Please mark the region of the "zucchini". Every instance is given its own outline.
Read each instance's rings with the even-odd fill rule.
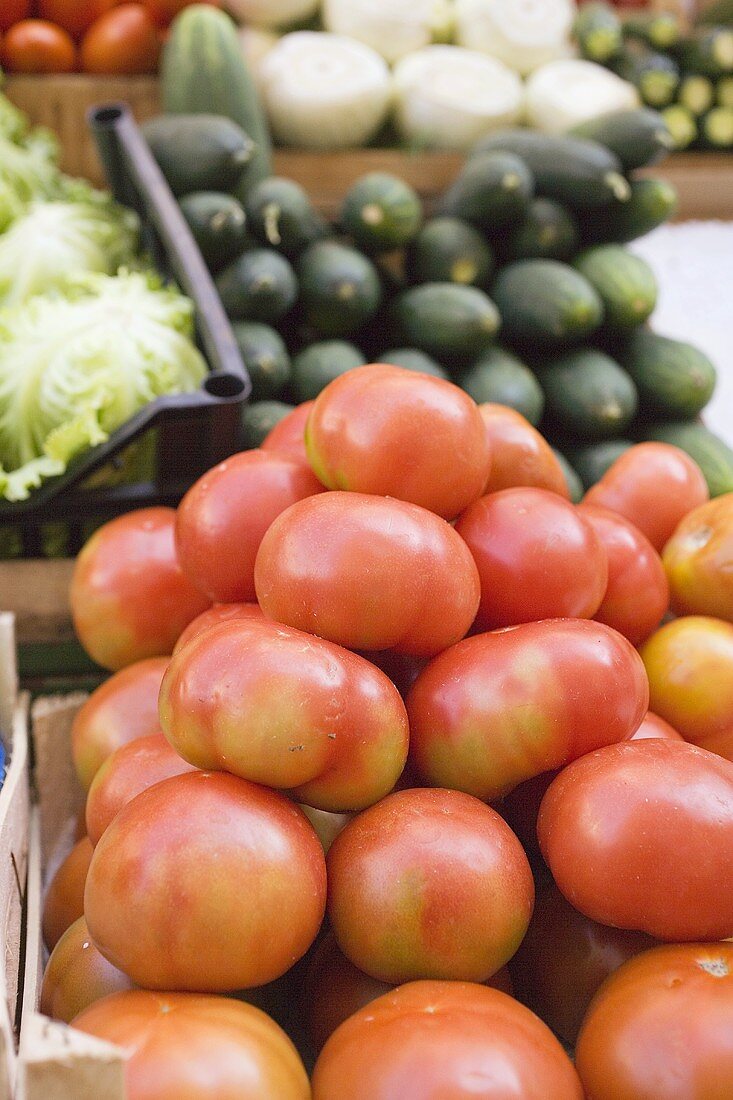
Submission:
[[[400,348],[386,350],[378,356],[380,362],[397,366],[417,372],[445,379],[449,377],[446,371],[431,357],[416,348]]]
[[[652,108],[638,108],[633,110],[615,111],[598,116],[576,126],[570,131],[572,135],[598,142],[617,156],[625,172],[657,163],[665,157],[674,145],[663,116]]]
[[[715,78],[733,73],[733,28],[722,26],[706,26],[695,29],[690,37],[685,40],[681,53],[683,64],[687,71]]]
[[[354,249],[335,241],[326,240],[313,243],[300,256],[297,266],[303,312],[307,324],[318,336],[345,336],[356,332],[377,310],[381,302],[382,292],[378,271],[368,258]]]
[[[675,188],[665,180],[646,178],[632,181],[629,202],[613,204],[598,212],[582,228],[586,240],[625,243],[643,236],[672,217],[677,207],[678,197]]]
[[[279,397],[289,381],[291,368],[290,357],[284,342],[279,334],[273,328],[258,322],[243,321],[233,324],[233,332],[252,383],[251,399],[255,401]]]
[[[254,146],[250,137],[231,119],[210,114],[160,115],[142,124],[142,133],[172,192],[178,196],[200,191],[229,191],[234,189],[253,155]]]
[[[733,108],[733,75],[726,77],[722,77],[717,81],[716,88],[716,102],[718,106]]]
[[[624,331],[644,323],[652,313],[656,305],[658,291],[657,282],[651,267],[643,260],[618,244],[596,246],[584,251],[573,260],[573,265],[588,281],[600,296],[604,307],[604,324],[610,331]]]
[[[643,413],[674,419],[694,419],[707,404],[713,393],[716,381],[716,372],[712,363],[704,353],[690,344],[667,338],[643,329],[634,333],[620,351],[620,362],[636,383],[640,396],[640,408]]]
[[[440,205],[441,212],[489,230],[497,230],[518,221],[525,212],[534,194],[534,179],[531,171],[524,160],[510,150],[488,149],[471,157],[445,195]]]
[[[525,260],[509,265],[501,270],[493,286],[493,295],[501,315],[505,337],[511,344],[542,349],[552,349],[582,341],[599,327],[603,318],[603,304],[596,291],[585,278],[568,265],[551,260]]]
[[[733,451],[724,440],[701,424],[694,422],[681,423],[668,421],[644,427],[642,439],[669,443],[686,452],[700,467],[706,480],[711,497],[716,497],[733,491]]]
[[[408,247],[405,258],[405,268],[411,283],[442,282],[453,282],[464,285],[487,286],[494,271],[494,257],[490,247],[482,235],[468,223],[457,218],[446,216],[434,218],[426,223]]]
[[[703,115],[715,105],[716,89],[712,80],[708,77],[702,75],[692,74],[683,77],[678,92],[678,104],[686,109],[695,116]]]
[[[312,242],[326,235],[327,231],[326,223],[315,210],[305,190],[295,181],[279,177],[268,177],[255,185],[247,196],[245,208],[251,231],[262,244],[273,248],[290,258],[295,257]]]
[[[618,53],[623,43],[621,22],[617,14],[606,2],[591,2],[583,4],[576,17],[573,30],[582,58],[599,63],[606,62]]]
[[[243,254],[220,272],[216,280],[216,285],[228,316],[233,320],[251,320],[272,323],[283,317],[295,303],[297,296],[297,283],[293,269],[287,260],[279,254],[270,249],[255,249]]]
[[[467,372],[459,378],[459,384],[478,404],[491,403],[508,406],[519,412],[531,423],[536,426],[541,419],[544,407],[544,395],[536,376],[525,364],[510,352],[500,347],[493,347],[484,352]]]
[[[248,191],[255,183],[271,174],[271,145],[268,128],[252,76],[245,61],[238,34],[233,21],[222,12],[211,6],[198,4],[184,10],[174,21],[163,49],[160,75],[163,110],[171,114],[214,114],[229,118],[240,126],[254,143],[253,154],[239,180],[236,193],[238,198],[244,199]],[[222,189],[220,182],[215,187]]]
[[[537,193],[564,203],[574,209],[603,206],[615,200],[622,202],[629,198],[629,182],[623,176],[621,162],[611,151],[599,143],[566,135],[551,135],[528,130],[508,130],[483,139],[476,147],[476,152],[500,150],[514,154],[523,160],[534,177]]]
[[[698,138],[698,121],[688,108],[680,104],[674,104],[664,109],[662,113],[673,140],[674,148],[679,151],[687,148]]]
[[[571,503],[578,504],[582,500],[584,493],[584,486],[578,474],[563,453],[555,448],[551,448],[562,470],[567,485]]]
[[[680,81],[680,71],[676,62],[667,54],[656,52],[637,42],[628,42],[621,53],[613,62],[613,69],[618,75],[636,86],[643,100],[648,106],[659,108],[667,106],[674,100]]]
[[[608,355],[594,349],[579,349],[567,353],[544,366],[539,373],[539,379],[545,395],[545,420],[552,428],[580,440],[598,440],[620,435],[631,423],[636,415],[638,398],[635,386],[628,374]]]
[[[402,247],[414,238],[420,227],[423,215],[421,201],[413,188],[396,176],[381,172],[373,172],[356,181],[348,191],[342,203],[340,219],[343,227],[351,236],[359,247],[368,252],[380,252]]]
[[[565,206],[551,199],[537,198],[531,204],[521,221],[502,235],[500,246],[503,259],[508,262],[524,259],[542,258],[546,259],[567,260],[577,252],[580,240],[580,232],[576,218]]]
[[[641,12],[625,17],[623,24],[623,35],[627,38],[637,38],[657,50],[665,51],[674,48],[682,37],[682,26],[679,18],[673,12]]]
[[[366,360],[358,347],[350,343],[337,340],[329,340],[313,344],[301,351],[294,357],[292,365],[292,387],[298,402],[314,399],[331,381],[355,367],[365,365]]]
[[[397,297],[392,306],[391,316],[398,335],[411,345],[437,358],[442,362],[450,363],[477,356],[492,343],[501,324],[501,319],[495,303],[478,288],[448,283],[428,283],[407,290]]]
[[[716,149],[727,150],[733,148],[733,107],[714,107],[701,121],[700,136],[706,146]]]
[[[265,400],[244,405],[241,416],[241,437],[243,449],[253,449],[258,448],[269,433],[279,421],[292,412],[295,406],[277,400]]]
[[[613,439],[565,450],[566,456],[580,478],[583,485],[586,490],[598,482],[617,459],[634,445],[632,441],[627,439]]]
[[[233,261],[251,242],[247,229],[247,218],[241,205],[233,196],[218,192],[200,191],[183,196],[180,201],[180,207],[209,269],[215,271]]]

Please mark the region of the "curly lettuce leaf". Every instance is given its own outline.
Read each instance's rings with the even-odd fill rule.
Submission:
[[[49,149],[48,144],[45,140],[39,145],[34,143],[27,147],[16,144],[6,137],[0,136],[0,185],[4,185],[13,191],[21,202],[27,203],[37,199],[53,199],[61,194],[61,173],[52,159],[48,157]]]

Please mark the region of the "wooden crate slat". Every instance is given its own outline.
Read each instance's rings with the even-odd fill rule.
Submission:
[[[69,591],[74,563],[70,560],[29,560],[4,562],[0,563],[0,607],[15,614],[16,620],[16,635],[18,644],[71,641],[74,637],[69,604]]]

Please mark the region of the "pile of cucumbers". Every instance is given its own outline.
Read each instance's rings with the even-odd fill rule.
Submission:
[[[727,151],[733,150],[733,0],[721,0],[703,13],[697,26],[688,32],[675,14],[667,12],[640,12],[622,18],[610,4],[592,0],[581,7],[576,21],[575,34],[581,53],[585,58],[605,65],[636,86],[644,103],[662,112],[678,150],[693,147]]]
[[[267,176],[233,197],[252,143],[233,120],[200,115],[160,116],[144,129],[215,279],[253,382],[253,397],[245,412],[243,445],[254,446],[293,405],[316,397],[331,379],[365,362],[383,361],[453,380],[479,401],[509,404],[540,428],[571,465],[570,479],[577,494],[597,480],[623,449],[642,439],[665,439],[686,449],[702,465],[714,494],[733,490],[733,453],[697,420],[715,388],[715,368],[699,349],[654,333],[649,326],[658,291],[652,270],[625,245],[669,219],[675,208],[675,191],[662,180],[637,175],[637,170],[659,160],[669,148],[669,133],[658,113],[646,108],[606,115],[562,137],[512,129],[481,141],[445,195],[429,212],[411,186],[393,175],[373,172],[352,184],[333,223],[326,222],[296,181]]]

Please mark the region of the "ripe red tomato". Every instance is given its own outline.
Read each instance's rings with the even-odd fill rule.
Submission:
[[[733,1044],[731,1040],[731,1006],[733,1002],[733,943],[689,944],[657,947],[628,961],[606,981],[596,996],[585,1019],[576,1050],[576,1066],[588,1096],[596,1100],[638,1100],[642,1097],[666,1100],[723,1100],[733,1094]]]
[[[158,697],[163,676],[168,664],[168,658],[150,658],[127,667],[108,679],[93,692],[76,713],[71,729],[72,751],[76,772],[84,789],[88,790],[96,773],[107,758],[120,746],[139,737],[148,736],[160,731],[158,712]]]
[[[315,401],[307,401],[299,405],[274,426],[261,444],[261,449],[280,453],[303,462],[309,465],[305,444],[305,427]]]
[[[649,710],[638,728],[628,740],[639,740],[647,738],[660,738],[680,741],[684,740],[681,735],[669,723]]]
[[[537,829],[542,853],[560,890],[575,908],[599,923],[643,931],[660,939],[672,941],[715,940],[733,936],[733,876],[730,869],[733,850],[733,764],[687,743],[658,739],[645,739],[613,745],[589,754],[569,765],[552,783],[541,805]]]
[[[431,656],[464,637],[474,619],[479,601],[479,576],[467,546],[448,523],[423,508],[399,500],[348,492],[330,492],[298,502],[274,521],[261,542],[255,565],[255,586],[260,605],[268,617],[361,651],[394,648],[414,656]]]
[[[59,867],[51,881],[45,896],[42,922],[43,938],[48,949],[52,950],[65,932],[84,912],[83,903],[85,884],[93,850],[91,843],[88,838],[84,837],[76,843],[69,854]]]
[[[80,50],[82,70],[88,73],[111,75],[138,75],[156,72],[161,44],[159,33],[153,20],[142,3],[124,3],[100,16],[87,30],[82,40]]]
[[[539,488],[554,492],[567,499],[570,495],[563,471],[550,446],[542,436],[521,414],[506,406],[486,402],[479,407],[492,455],[491,470],[484,492],[491,493],[504,489],[523,486]]]
[[[68,1024],[77,1015],[94,1002],[110,994],[133,988],[130,979],[106,960],[92,943],[84,917],[80,916],[63,934],[52,951],[44,973],[40,998],[40,1011],[45,1015]]]
[[[94,21],[107,11],[120,4],[123,0],[38,0],[36,5],[39,17],[58,25],[75,38],[81,37]]]
[[[182,566],[190,580],[212,601],[221,603],[251,601],[255,598],[254,569],[255,560],[262,538],[274,519],[295,502],[324,490],[311,471],[301,463],[286,456],[256,449],[232,456],[206,473],[188,492],[179,506],[176,519],[176,545]]]
[[[317,398],[306,425],[306,449],[313,470],[327,488],[394,497],[423,507],[447,519],[452,519],[481,495],[490,472],[491,452],[477,405],[467,394],[448,381],[388,365],[372,364],[348,371],[331,382]]]
[[[709,498],[709,493],[705,479],[699,467],[687,454],[676,447],[665,443],[647,442],[632,447],[619,457],[599,481],[585,495],[584,502],[604,507],[622,515],[644,533],[656,550],[660,552],[684,516]]]
[[[356,654],[306,634],[265,620],[241,619],[222,623],[195,638],[173,658],[160,690],[160,718],[163,729],[174,748],[186,759],[201,768],[225,769],[253,782],[289,789],[297,800],[333,812],[361,809],[379,800],[393,788],[404,766],[408,744],[407,715],[397,689],[381,671]]]
[[[648,709],[648,684],[641,659],[625,638],[605,626],[585,620],[547,620],[468,638],[434,659],[418,677],[406,700],[410,724],[410,758],[425,781],[433,785],[461,789],[488,802],[503,797],[520,783],[550,769],[561,767],[591,750],[630,737]]]
[[[30,0],[3,0],[2,7],[0,10],[0,32],[8,31],[14,24],[27,19],[31,12],[32,5]]]
[[[265,619],[264,614],[257,603],[227,603],[225,604],[216,604],[202,613],[187,626],[180,636],[173,651],[173,656],[189,642],[212,627],[222,622],[237,619]]]
[[[135,990],[114,995],[93,1005],[74,1020],[74,1028],[124,1048],[130,1054],[125,1063],[125,1096],[130,1100],[183,1100],[190,1097],[214,1097],[218,1100],[311,1100],[307,1074],[298,1054],[285,1033],[267,1015],[251,1005],[227,998],[180,993],[157,993]]]
[[[5,34],[2,44],[2,65],[8,72],[15,73],[38,74],[65,73],[72,72],[77,66],[77,57],[76,48],[72,39],[66,31],[52,23],[38,19],[27,19],[13,25]]]
[[[372,1100],[402,1097],[412,1100],[476,1100],[582,1100],[584,1093],[571,1062],[549,1029],[525,1007],[499,990],[464,982],[410,982],[368,1004],[339,1027],[324,1046],[313,1073],[313,1100],[344,1100],[346,1081],[349,1100]]]
[[[669,587],[662,562],[657,552],[643,533],[621,515],[595,505],[582,503],[579,510],[588,523],[592,526],[605,548],[608,561],[608,582],[602,602],[593,618],[617,630],[638,646],[657,628],[669,606]]]
[[[677,615],[707,615],[733,622],[733,493],[729,493],[701,505],[683,519],[664,548],[663,559],[670,585],[672,607]]]
[[[596,613],[605,593],[608,579],[608,563],[604,546],[591,525],[571,503],[546,490],[522,487],[500,491],[479,499],[460,518],[455,529],[467,544],[477,566],[481,583],[481,597],[477,619],[478,625],[487,629],[558,617],[591,618]]]
[[[136,984],[145,988],[221,992],[263,984],[279,977],[303,955],[316,936],[324,914],[326,886],[325,861],[319,840],[301,811],[287,797],[224,773],[191,772],[161,781],[135,797],[117,815],[98,842],[88,872],[83,908],[93,941],[109,961],[129,975]]]

